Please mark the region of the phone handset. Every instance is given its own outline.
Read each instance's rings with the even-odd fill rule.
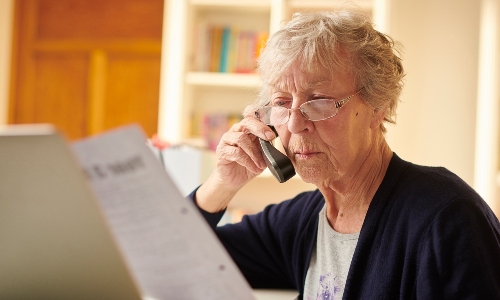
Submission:
[[[270,142],[263,139],[259,138],[260,145],[263,153],[264,158],[268,168],[276,179],[281,183],[285,182],[291,178],[296,174],[292,163],[289,158],[273,146]],[[269,125],[269,126],[274,132],[277,138],[278,134],[274,127]]]

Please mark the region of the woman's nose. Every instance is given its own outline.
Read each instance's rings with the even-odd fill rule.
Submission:
[[[296,109],[290,109],[289,112],[289,119],[287,125],[288,125],[288,129],[291,133],[295,133],[295,134],[303,132],[305,130],[311,130],[312,128],[312,121],[308,120],[302,113],[299,108],[294,108]]]

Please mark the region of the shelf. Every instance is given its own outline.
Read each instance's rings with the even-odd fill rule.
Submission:
[[[194,86],[203,86],[230,87],[257,88],[261,85],[259,76],[255,74],[243,74],[225,73],[203,72],[188,72],[186,76],[185,80],[187,84]]]
[[[252,9],[269,10],[271,5],[270,0],[236,0],[238,1],[232,0],[190,0],[191,4],[195,6],[204,7],[211,7],[228,9],[233,8],[238,8],[246,10],[248,9]]]
[[[313,9],[333,7],[336,6],[337,3],[330,0],[317,0],[313,1],[309,0],[290,0],[288,3],[289,7],[293,9],[302,8]],[[373,0],[354,0],[353,3],[361,8],[366,9],[371,9],[373,6]]]

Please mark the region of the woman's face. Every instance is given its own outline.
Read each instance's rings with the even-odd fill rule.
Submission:
[[[335,117],[320,121],[311,121],[307,119],[297,110],[292,111],[289,120],[286,124],[276,126],[278,133],[288,155],[292,161],[297,172],[304,181],[312,183],[318,186],[329,186],[337,180],[351,180],[356,174],[363,161],[367,156],[373,141],[373,135],[380,129],[374,127],[372,122],[374,109],[364,103],[357,94],[339,109]],[[311,100],[323,98],[332,98],[336,100],[341,100],[357,92],[353,76],[346,70],[339,71],[332,75],[326,70],[306,74],[295,63],[270,90],[272,105],[283,105],[289,108],[297,108],[304,103]]]

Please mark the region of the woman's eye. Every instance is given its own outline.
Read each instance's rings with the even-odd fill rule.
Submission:
[[[278,106],[287,106],[290,101],[277,99],[273,101],[273,105]]]
[[[332,99],[332,98],[327,96],[321,95],[316,95],[312,97],[311,96],[311,100],[327,99]]]

